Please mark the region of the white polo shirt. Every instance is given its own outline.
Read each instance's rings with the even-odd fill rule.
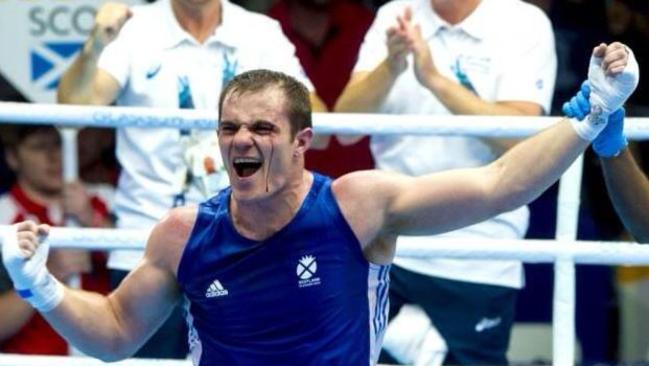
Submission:
[[[212,110],[217,117],[219,96],[223,85],[235,75],[252,69],[265,68],[284,72],[297,78],[313,90],[294,53],[294,47],[283,34],[279,23],[266,16],[248,11],[225,0],[221,0],[222,8],[222,22],[204,44],[200,44],[180,27],[172,11],[170,0],[160,0],[153,4],[133,7],[133,16],[124,26],[117,39],[108,46],[101,55],[98,66],[116,78],[122,89],[117,101],[119,106],[148,106],[160,108],[179,108],[180,90],[190,91],[194,108]],[[118,228],[151,228],[174,204],[174,197],[183,190],[187,170],[191,169],[195,177],[185,196],[187,203],[200,202],[228,184],[216,141],[215,131],[192,131],[190,136],[181,138],[178,129],[156,129],[124,128],[117,131],[117,156],[122,168],[115,199]],[[141,257],[141,251],[119,251],[111,253],[108,266],[116,269],[129,270],[135,267]],[[214,162],[217,173],[207,176],[204,160],[209,158]],[[209,189],[199,189],[207,184]]]
[[[485,101],[526,101],[536,103],[549,112],[555,82],[557,63],[551,22],[540,9],[519,0],[483,0],[472,14],[459,24],[451,26],[432,11],[430,0],[395,0],[382,6],[362,45],[354,72],[371,71],[387,57],[386,30],[396,24],[396,18],[409,5],[413,11],[413,21],[421,25],[422,33],[430,47],[434,63],[441,73],[471,90]],[[371,148],[377,165],[380,169],[396,171],[415,176],[449,169],[482,166],[497,158],[495,151],[479,138],[457,137],[374,136],[371,141]],[[396,258],[395,263],[414,272],[451,279],[521,288],[524,284],[522,266],[519,262],[501,261],[464,261],[440,259],[426,260]],[[408,69],[399,76],[386,99],[379,108],[380,113],[446,115],[451,114],[434,95],[417,82],[410,57]],[[509,238],[522,238],[527,230],[529,212],[525,206],[473,226],[441,235],[441,237]],[[408,240],[429,243],[429,237],[399,237],[398,244]]]

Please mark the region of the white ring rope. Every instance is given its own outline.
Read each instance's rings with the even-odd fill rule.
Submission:
[[[191,366],[191,361],[179,360],[145,359],[132,359],[116,362],[107,363],[94,358],[84,357],[56,356],[31,356],[12,354],[0,354],[0,366],[51,366],[55,365],[76,366],[104,366],[108,365],[115,366]]]
[[[420,243],[401,243],[397,249],[398,254],[407,257],[441,257],[458,259],[517,260],[529,263],[551,263],[559,258],[570,259],[577,263],[588,264],[649,264],[649,245],[632,244],[627,242],[566,241],[546,240],[522,240],[480,239],[478,244],[475,238],[459,239],[441,239],[431,240],[427,238]],[[45,241],[52,247],[63,248],[111,250],[123,249],[143,249],[150,230],[118,229],[72,228],[54,227]],[[11,226],[3,225],[0,228],[1,233],[10,233]]]
[[[125,249],[143,249],[150,232],[149,230],[131,229],[115,229],[93,228],[75,228],[55,227],[51,229],[50,234],[46,240],[52,247],[84,249],[110,250]],[[11,226],[1,225],[0,230],[4,232]]]
[[[450,116],[404,115],[351,113],[314,113],[314,128],[317,133],[327,134],[374,135],[419,134],[454,135],[513,138],[528,136],[556,122],[559,117],[501,116]],[[199,129],[215,129],[217,122],[216,111],[137,107],[88,106],[0,102],[0,123],[36,124],[41,123],[77,127],[121,127]],[[627,118],[625,122],[625,131],[630,139],[649,139],[649,118]]]
[[[149,359],[129,359],[117,362],[104,362],[97,359],[86,357],[50,356],[33,356],[13,354],[4,354],[0,353],[0,366],[51,366],[55,365],[76,366],[192,366],[192,363],[188,360]]]

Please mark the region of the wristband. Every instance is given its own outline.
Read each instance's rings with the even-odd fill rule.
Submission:
[[[47,312],[53,309],[63,301],[64,291],[63,285],[52,276],[48,271],[46,267],[46,263],[49,250],[49,244],[43,243],[37,248],[35,253],[28,260],[21,252],[18,245],[16,225],[12,225],[8,230],[3,232],[2,255],[3,263],[12,281],[17,294],[40,312]]]
[[[626,138],[622,137],[620,141],[605,141],[600,143],[594,142],[593,145],[593,149],[599,157],[605,158],[609,158],[616,157],[628,146],[628,142]]]
[[[49,312],[62,302],[64,295],[64,286],[51,274],[48,272],[42,282],[29,289],[16,289],[17,294],[26,301],[33,307],[40,312]]]
[[[593,107],[590,114],[586,118],[584,121],[580,121],[574,118],[570,118],[569,120],[576,133],[584,140],[592,142],[606,126],[608,118],[608,115],[604,113],[597,107]]]
[[[594,140],[592,144],[592,148],[598,156],[605,158],[609,158],[617,156],[629,144],[623,132],[624,126],[625,111],[623,107],[610,114],[606,128]]]

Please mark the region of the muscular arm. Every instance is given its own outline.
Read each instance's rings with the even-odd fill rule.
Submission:
[[[600,159],[608,192],[616,211],[626,227],[636,239],[640,243],[649,243],[649,183],[646,177],[635,161],[629,149],[624,149],[621,154],[616,157]]]
[[[170,313],[178,299],[178,292],[171,274],[157,267],[145,258],[140,266],[133,271],[116,291],[107,297],[93,293],[66,289],[63,302],[55,309],[43,315],[56,330],[73,345],[86,354],[107,361],[113,361],[125,358],[133,354],[148,338]]]
[[[518,144],[493,163],[479,168],[447,171],[418,177],[410,177],[382,172],[363,172],[341,178],[335,183],[334,188],[344,214],[364,247],[374,243],[376,239],[384,236],[438,234],[475,223],[530,202],[556,181],[575,159],[588,146],[588,142],[580,138],[567,120],[563,119],[552,127]],[[387,261],[391,257],[390,246],[377,246],[379,253],[372,252],[372,247],[365,255]]]
[[[108,361],[112,361],[130,356],[139,348],[166,318],[180,298],[175,273],[182,250],[196,213],[190,209],[181,209],[176,211],[156,226],[149,239],[143,260],[137,268],[129,274],[118,288],[107,297],[98,294],[66,289],[63,302],[52,311],[42,314],[53,327],[77,348],[86,354]]]

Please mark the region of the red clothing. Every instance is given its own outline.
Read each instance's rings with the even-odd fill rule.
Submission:
[[[361,5],[350,1],[339,0],[333,0],[329,7],[330,21],[330,28],[323,44],[319,47],[311,44],[292,28],[289,13],[290,9],[287,1],[283,0],[276,3],[269,11],[269,16],[276,19],[281,25],[284,33],[295,46],[297,55],[307,75],[313,84],[317,93],[330,110],[334,107],[336,101],[348,81],[357,59],[357,54],[364,37],[374,18],[373,12]],[[355,170],[369,169],[375,166],[369,149],[369,137],[355,144],[350,146],[341,146],[336,139],[332,139],[328,149],[320,151],[311,150],[307,152],[306,168],[336,177]]]
[[[56,355],[68,355],[68,347],[66,341],[53,330],[40,314],[35,313],[17,334],[0,345],[0,351],[6,353]],[[29,199],[18,185],[13,185],[9,192],[0,197],[0,219],[3,224],[11,224],[28,219],[51,225],[55,225],[61,221],[61,212],[56,208],[43,206]],[[93,273],[82,275],[81,282],[84,289],[108,294],[109,286],[108,273],[105,266],[106,258],[103,252],[92,252]],[[108,211],[106,204],[97,197],[91,197],[91,204],[94,210],[101,215],[108,216]]]

